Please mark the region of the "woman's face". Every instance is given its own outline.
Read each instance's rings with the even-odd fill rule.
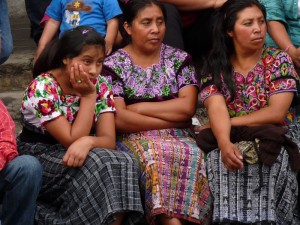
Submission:
[[[132,44],[139,48],[142,51],[149,52],[154,51],[160,48],[165,32],[165,21],[162,10],[157,6],[152,4],[152,5],[147,6],[139,11],[137,15],[132,22],[132,24],[124,23],[124,27],[127,32],[131,37],[132,41]]]
[[[233,31],[228,31],[228,35],[232,38],[235,49],[237,51],[257,50],[263,47],[265,41],[266,31],[266,22],[263,15],[262,11],[256,6],[252,6],[244,9],[237,14],[237,19],[234,26]]]
[[[104,56],[103,47],[98,45],[89,45],[84,47],[80,55],[77,56],[73,58],[68,58],[64,59],[64,63],[66,66],[67,71],[70,73],[71,69],[75,64],[80,65],[82,65],[83,69],[87,74],[90,80],[93,82],[97,77],[100,73],[102,69],[104,58]]]

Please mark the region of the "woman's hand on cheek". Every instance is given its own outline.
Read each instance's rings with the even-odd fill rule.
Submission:
[[[90,142],[88,137],[84,137],[80,138],[71,144],[67,150],[66,153],[63,158],[63,165],[70,167],[81,167],[85,161],[87,157],[92,146]]]
[[[85,97],[96,94],[96,90],[95,86],[91,81],[89,78],[88,74],[85,72],[82,65],[78,65],[76,62],[71,68],[70,75],[70,82],[72,85],[72,86],[76,92],[77,95],[81,97]]]

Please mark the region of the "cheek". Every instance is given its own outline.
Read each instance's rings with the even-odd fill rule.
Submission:
[[[263,34],[266,35],[267,29],[266,23],[265,25],[263,25],[261,29]]]
[[[104,64],[101,64],[101,65],[97,67],[97,73],[101,74],[99,73],[102,71],[103,65]]]
[[[237,39],[243,42],[244,42],[248,39],[250,38],[251,33],[251,29],[240,29],[236,32],[237,36]]]

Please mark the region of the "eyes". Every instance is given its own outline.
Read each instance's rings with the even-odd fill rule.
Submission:
[[[165,22],[163,18],[160,18],[156,20],[155,21],[151,19],[145,19],[141,21],[141,24],[146,27],[150,26],[154,23],[156,23],[157,26],[160,26],[164,24]]]
[[[243,25],[247,26],[248,27],[249,27],[256,23],[257,22],[252,20],[248,20],[244,22]],[[259,19],[257,23],[261,25],[264,24],[265,24],[265,20],[263,19]]]
[[[89,59],[83,59],[83,64],[88,66],[89,65],[95,62],[93,61],[95,60]],[[96,65],[98,66],[102,66],[103,62],[102,58],[101,60],[96,61]]]

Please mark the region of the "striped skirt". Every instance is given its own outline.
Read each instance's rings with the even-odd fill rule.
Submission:
[[[231,173],[223,165],[219,149],[214,150],[207,155],[207,170],[210,188],[214,199],[214,204],[213,221],[223,224],[231,223],[238,224],[265,224],[288,225],[300,225],[299,214],[299,205],[297,205],[298,190],[297,177],[297,173],[291,170],[289,163],[289,156],[283,147],[281,153],[271,167],[260,164],[254,164],[250,165],[245,163],[244,168]],[[290,125],[288,136],[296,143],[300,146],[300,124]]]
[[[18,141],[18,147],[20,154],[31,154],[38,158],[43,166],[43,182],[41,191],[37,203],[36,224],[50,225],[106,225],[110,224],[115,220],[114,214],[120,212],[126,212],[125,219],[122,224],[134,224],[143,217],[143,210],[141,201],[138,177],[140,176],[140,171],[138,163],[134,156],[123,152],[111,150],[99,149],[95,149],[91,150],[83,166],[79,168],[66,167],[62,165],[62,159],[65,153],[64,149],[60,144],[52,145],[47,145],[39,143],[35,144],[26,143]]]
[[[189,134],[186,130],[176,129],[166,129],[162,130],[154,130],[130,134],[124,134],[120,136],[117,145],[120,150],[125,151],[131,150],[139,160],[142,171],[141,182],[145,203],[146,220],[151,224],[156,224],[156,215],[165,214],[168,216],[193,222],[197,224],[210,224],[212,209],[212,200],[209,189],[206,175],[204,157],[203,153],[197,146],[195,140],[191,138]]]

